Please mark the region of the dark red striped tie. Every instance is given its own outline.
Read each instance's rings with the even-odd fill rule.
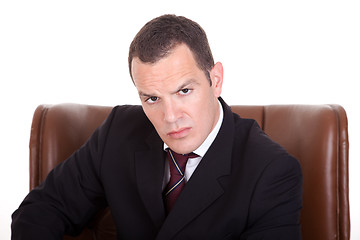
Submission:
[[[187,162],[189,158],[193,158],[198,156],[197,155],[193,153],[182,155],[184,154],[179,154],[174,152],[169,149],[168,150],[168,155],[170,171],[170,180],[166,188],[165,187],[164,195],[165,203],[167,212],[169,213],[174,205],[178,197],[183,189],[185,185],[185,167]]]

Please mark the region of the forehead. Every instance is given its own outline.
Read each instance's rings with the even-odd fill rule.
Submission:
[[[155,63],[144,63],[137,57],[132,60],[132,73],[134,82],[136,86],[145,82],[150,81],[158,81],[169,80],[173,78],[177,79],[193,75],[201,74],[202,70],[199,68],[191,51],[185,44],[181,44],[176,47],[165,57],[161,59]]]

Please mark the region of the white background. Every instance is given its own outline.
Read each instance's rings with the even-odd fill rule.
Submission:
[[[45,103],[51,104],[69,102],[103,105],[138,104],[139,100],[128,74],[127,61],[128,47],[133,37],[144,23],[160,14],[173,13],[186,16],[198,22],[206,30],[215,59],[223,63],[225,71],[223,98],[230,104],[312,104],[333,103],[340,104],[347,110],[349,125],[350,147],[350,200],[352,224],[352,239],[360,239],[360,190],[358,186],[360,179],[360,135],[359,89],[360,71],[360,1],[323,1],[317,0],[287,1],[204,1],[200,0],[164,1],[49,1],[0,1],[0,190],[0,239],[10,239],[10,217],[28,191],[28,145],[32,115],[37,105]]]

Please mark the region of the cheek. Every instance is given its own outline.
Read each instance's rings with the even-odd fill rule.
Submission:
[[[204,131],[209,133],[213,127],[215,119],[217,118],[216,113],[216,108],[218,104],[217,100],[216,99],[213,101],[209,101],[211,100],[204,101],[200,104],[198,106],[195,113],[193,114],[196,114],[196,119],[197,125]]]
[[[158,113],[156,111],[144,108],[143,107],[145,114],[150,121],[154,126],[156,129],[161,125],[160,121],[160,117]]]
[[[207,106],[203,103],[199,104],[193,104],[191,108],[191,111],[189,111],[189,114],[192,121],[196,126],[198,128],[203,128],[206,126],[206,122],[209,121],[209,115]]]

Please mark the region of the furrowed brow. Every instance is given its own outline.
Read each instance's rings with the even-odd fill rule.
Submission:
[[[138,93],[140,97],[152,97],[157,96],[155,94],[151,95],[153,94],[148,94],[141,91],[138,92]]]
[[[194,83],[195,84],[197,84],[197,81],[193,79],[190,79],[184,82],[184,83],[180,85],[174,93],[176,93],[180,91],[185,88]]]

